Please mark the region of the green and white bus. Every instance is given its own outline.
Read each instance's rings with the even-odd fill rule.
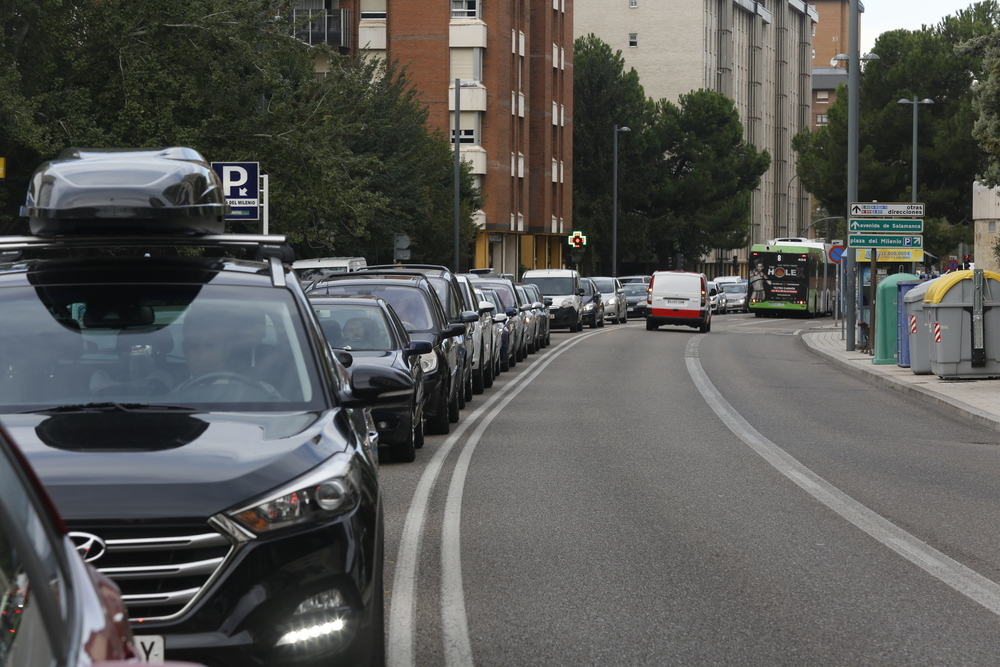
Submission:
[[[750,268],[748,282],[749,309],[758,317],[792,314],[806,315],[811,317],[832,313],[836,296],[837,264],[829,260],[830,245],[818,240],[801,238],[779,238],[764,244],[753,244],[749,257]]]

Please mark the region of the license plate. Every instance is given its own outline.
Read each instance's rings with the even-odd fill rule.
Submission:
[[[679,305],[686,304],[688,300],[684,299],[667,299],[665,300],[667,304],[675,304]]]
[[[148,635],[134,637],[136,653],[138,654],[139,662],[151,664],[160,664],[164,663],[164,640],[162,636]]]

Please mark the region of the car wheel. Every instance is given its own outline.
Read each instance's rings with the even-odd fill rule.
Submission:
[[[460,418],[460,412],[461,408],[460,403],[460,398],[462,394],[461,388],[456,387],[448,403],[448,407],[447,414],[449,423],[457,423]]]
[[[505,372],[509,371],[509,356],[505,354],[501,354],[501,356],[499,364],[500,372]]]
[[[646,329],[650,331],[654,331],[658,329],[658,325],[656,325],[653,321],[647,320],[646,323]]]
[[[425,439],[424,436],[424,424],[422,419],[419,419],[417,425],[414,436],[414,448],[419,449],[423,447]]]
[[[519,345],[515,351],[514,357],[514,361],[515,365],[518,362],[523,361],[524,358],[523,353],[523,347]]]
[[[442,402],[440,411],[435,415],[429,417],[426,424],[427,433],[444,435],[450,433],[450,426],[448,409],[446,404]]]
[[[459,410],[464,409],[466,405],[465,384],[465,375],[464,369],[460,376],[461,385],[455,393]]]
[[[464,398],[466,403],[472,400],[475,393],[474,388],[474,371],[469,373],[469,374],[464,387]],[[465,408],[464,404],[462,407]]]
[[[699,330],[702,333],[706,333],[710,331],[711,325],[711,316],[707,320],[700,325]]]
[[[485,359],[483,359],[478,370],[473,369],[472,380],[472,390],[474,394],[480,394],[484,393],[487,372],[486,368],[487,364]]]
[[[603,328],[605,325],[605,320],[604,316],[602,316],[599,321],[598,326],[599,328]]]
[[[491,358],[483,371],[483,387],[488,388],[492,387],[494,382],[494,374],[495,370],[494,365]]]
[[[411,428],[409,436],[406,441],[390,446],[391,457],[393,462],[411,462],[415,460],[416,437],[416,427],[412,421],[412,412],[411,415]]]

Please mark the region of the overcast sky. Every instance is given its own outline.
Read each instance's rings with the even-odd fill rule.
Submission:
[[[865,10],[861,18],[860,48],[861,54],[872,51],[876,38],[883,32],[899,29],[918,30],[924,25],[934,26],[946,15],[954,15],[959,9],[966,9],[974,4],[973,0],[861,0]]]

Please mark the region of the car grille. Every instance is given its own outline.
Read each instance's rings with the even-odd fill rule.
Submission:
[[[70,531],[84,531],[100,537],[106,543],[106,552],[90,564],[118,584],[132,621],[146,621],[163,620],[178,616],[194,603],[236,547],[230,539],[203,523],[166,526],[91,527],[72,525]]]

